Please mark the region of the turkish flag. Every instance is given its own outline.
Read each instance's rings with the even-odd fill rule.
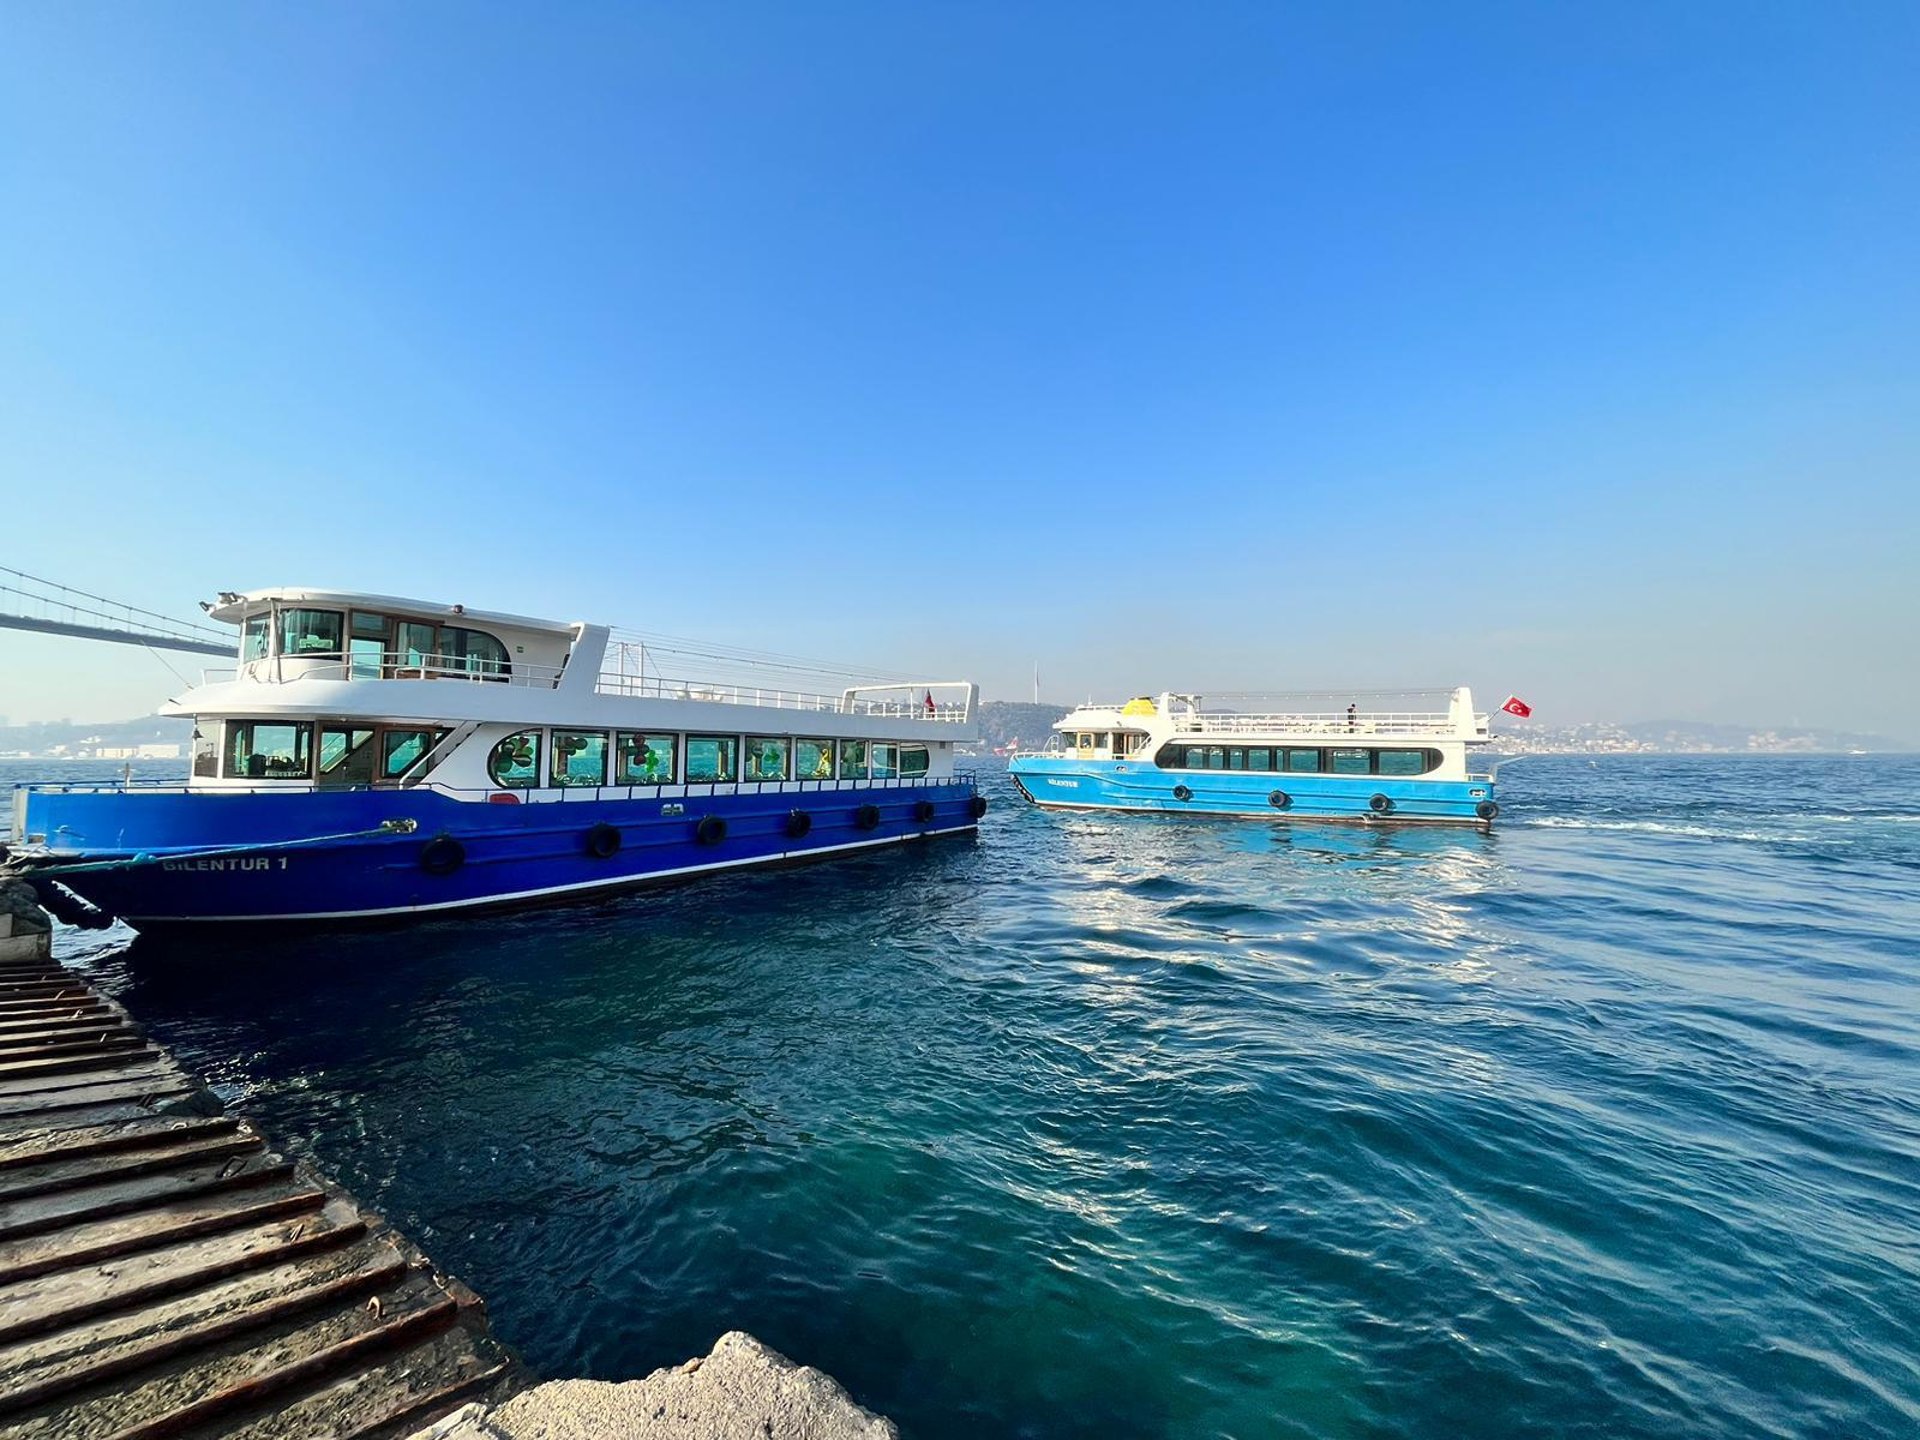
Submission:
[[[926,711],[930,716],[936,712],[936,704],[929,690],[925,694],[924,707]]]
[[[1523,718],[1530,717],[1532,713],[1532,707],[1515,696],[1509,696],[1501,707],[1501,711]]]

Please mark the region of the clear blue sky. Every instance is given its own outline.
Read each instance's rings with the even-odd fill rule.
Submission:
[[[0,529],[7,563],[170,612],[221,589],[299,582],[420,595],[978,677],[991,695],[1024,699],[1036,659],[1050,699],[1161,688],[1469,681],[1562,720],[1667,716],[1846,725],[1920,737],[1920,5],[1251,4],[41,5],[0,13]],[[179,688],[141,651],[0,635],[0,715],[120,717]]]

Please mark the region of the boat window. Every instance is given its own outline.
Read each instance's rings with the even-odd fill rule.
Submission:
[[[340,657],[343,653],[343,639],[344,613],[337,611],[306,609],[286,609],[280,613],[280,647],[282,655],[290,657],[315,656]]]
[[[897,744],[877,741],[871,748],[871,779],[893,779],[898,778],[899,769]]]
[[[388,640],[390,621],[388,616],[363,612],[353,612],[349,640],[349,676],[355,679],[376,679],[382,676]]]
[[[268,655],[270,647],[270,616],[264,613],[247,618],[243,625],[240,658],[243,663],[264,658]]]
[[[1186,746],[1170,743],[1162,746],[1156,754],[1155,762],[1158,767],[1164,769],[1186,768]]]
[[[747,740],[744,767],[744,779],[757,781],[785,781],[788,777],[789,742],[785,738],[751,737]]]
[[[603,732],[576,732],[555,729],[551,735],[551,783],[557,787],[599,787],[606,783],[608,736]]]
[[[737,775],[736,762],[738,740],[731,736],[691,736],[687,737],[686,776],[688,783],[724,783],[734,781]]]
[[[656,785],[673,783],[675,776],[675,737],[671,735],[650,735],[631,732],[618,732],[616,736],[615,783],[622,785]]]
[[[930,767],[930,755],[927,747],[923,745],[907,745],[900,748],[900,772],[903,777],[919,777],[928,774]]]
[[[371,743],[375,732],[372,728],[355,728],[340,726],[322,726],[319,733],[318,758],[318,775],[321,784],[327,786],[367,786],[373,783],[374,748]]]
[[[305,723],[254,721],[228,721],[227,726],[227,778],[276,780],[308,778],[311,768],[312,725]]]
[[[488,773],[495,784],[504,788],[535,788],[538,784],[541,733],[537,730],[527,730],[505,737],[494,746],[489,758]]]
[[[491,634],[458,627],[446,627],[441,632],[440,653],[443,657],[443,668],[452,672],[485,676],[507,676],[511,670],[505,645]]]
[[[1376,772],[1381,775],[1402,776],[1415,776],[1425,774],[1439,767],[1441,760],[1440,752],[1432,749],[1406,750],[1389,750],[1377,751]]]
[[[1248,768],[1247,761],[1247,753],[1244,747],[1230,747],[1228,751],[1227,768],[1234,770],[1244,770]]]
[[[409,678],[419,678],[428,664],[437,654],[437,633],[434,624],[411,621],[399,621],[396,627],[395,659],[397,664],[417,673]]]
[[[1285,771],[1292,773],[1318,773],[1323,769],[1322,752],[1318,749],[1297,749],[1291,748],[1285,751]]]
[[[841,779],[868,779],[867,742],[860,740],[844,740],[840,742],[839,771]]]
[[[1332,748],[1330,752],[1329,771],[1334,774],[1361,775],[1370,773],[1370,752],[1364,749],[1344,748]]]
[[[806,780],[828,780],[834,777],[833,755],[835,743],[829,739],[814,739],[802,738],[794,740],[795,778]]]
[[[1273,752],[1269,748],[1253,747],[1247,751],[1247,769],[1258,771],[1271,771],[1275,769]]]
[[[197,778],[211,778],[217,776],[219,755],[218,738],[219,722],[209,722],[209,729],[204,732],[197,725],[192,734],[192,774]]]
[[[1225,752],[1223,747],[1215,746],[1205,747],[1204,756],[1204,768],[1215,770],[1225,769]]]
[[[410,772],[429,753],[443,731],[403,729],[388,729],[383,732],[381,739],[382,778],[390,780],[400,779]]]

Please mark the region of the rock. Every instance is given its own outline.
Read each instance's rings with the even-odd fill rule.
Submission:
[[[730,1332],[719,1339],[710,1355],[681,1366],[659,1369],[643,1380],[621,1383],[569,1380],[540,1384],[487,1411],[471,1405],[414,1440],[660,1440],[899,1440],[894,1424],[859,1407],[833,1379],[810,1367],[799,1366],[744,1332]]]
[[[0,874],[0,913],[14,917],[13,934],[20,934],[45,932],[51,929],[50,919],[38,904],[37,894],[31,886],[23,880]]]

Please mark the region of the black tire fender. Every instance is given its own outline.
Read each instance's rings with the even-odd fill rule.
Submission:
[[[1292,802],[1291,798],[1286,792],[1279,790],[1273,790],[1267,798],[1269,805],[1278,810],[1284,810],[1290,807]]]
[[[621,850],[623,838],[617,827],[604,822],[593,825],[584,833],[583,842],[586,853],[596,859],[610,859]]]
[[[1174,786],[1172,793],[1175,799],[1184,802],[1192,799],[1193,792],[1189,787],[1183,784]]]
[[[879,826],[881,817],[878,807],[870,803],[861,805],[854,813],[854,823],[858,829],[871,831]]]
[[[1475,813],[1481,820],[1490,822],[1499,816],[1500,809],[1496,802],[1489,800],[1483,800],[1476,807]]]
[[[1376,793],[1370,799],[1368,803],[1370,810],[1377,815],[1387,815],[1392,813],[1395,807],[1393,800],[1383,793]]]
[[[456,872],[464,865],[466,857],[465,849],[461,842],[449,835],[443,833],[425,843],[420,850],[419,861],[421,868],[429,874],[437,876],[449,876]]]
[[[971,798],[968,809],[972,819],[980,819],[988,812],[989,806],[987,799],[983,796],[976,795]]]
[[[703,845],[716,845],[726,839],[728,828],[725,818],[715,815],[706,815],[697,823],[695,834],[696,841]]]
[[[793,839],[802,839],[811,831],[812,819],[808,812],[798,809],[794,809],[789,812],[784,824],[784,832],[787,837]]]
[[[929,823],[935,818],[936,808],[931,801],[923,799],[914,804],[913,816],[916,823],[924,825]]]

